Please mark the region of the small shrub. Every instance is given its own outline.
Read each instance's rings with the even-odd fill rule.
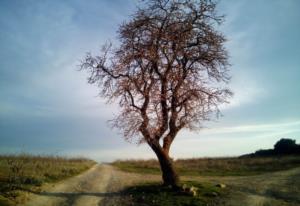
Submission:
[[[26,177],[23,182],[25,184],[30,185],[41,186],[43,181],[40,179],[32,177]]]

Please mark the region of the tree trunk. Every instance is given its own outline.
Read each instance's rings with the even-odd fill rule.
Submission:
[[[162,155],[157,155],[160,165],[162,173],[162,177],[164,185],[168,186],[172,186],[172,188],[177,189],[179,186],[179,177],[176,172],[173,166],[173,163],[168,154],[165,154],[163,151]]]
[[[161,147],[161,146],[156,144],[154,145],[150,145],[153,150],[155,153],[159,161],[162,174],[163,185],[170,186],[174,189],[178,189],[179,187],[179,177],[174,169],[172,160],[169,156],[168,151],[164,151]]]

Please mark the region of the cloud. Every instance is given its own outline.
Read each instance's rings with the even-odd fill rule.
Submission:
[[[259,84],[251,74],[247,74],[247,72],[240,72],[238,73],[233,75],[233,78],[231,82],[228,86],[232,90],[234,94],[227,104],[222,104],[220,107],[221,111],[231,109],[251,104],[256,103],[265,99],[268,97],[268,91],[261,86]]]
[[[268,124],[257,124],[243,125],[228,127],[220,127],[211,129],[207,128],[205,128],[200,132],[203,134],[219,134],[238,133],[242,133],[261,132],[267,132],[278,131],[276,132],[282,131],[286,131],[288,132],[297,130],[300,131],[300,120],[296,120],[294,121],[287,122]]]
[[[226,13],[225,23],[219,28],[224,34],[227,39],[225,46],[229,53],[229,61],[232,65],[229,67],[232,78],[228,86],[235,93],[229,104],[221,105],[220,109],[222,110],[233,109],[260,101],[267,97],[269,91],[264,87],[264,83],[257,77],[258,68],[251,66],[257,51],[256,46],[256,42],[252,40],[257,34],[257,24],[253,24],[250,20],[250,24],[244,23],[249,21],[249,19],[243,15],[247,6],[247,1],[241,1],[237,2],[233,1],[221,1],[218,7],[219,13]]]
[[[181,131],[175,141],[172,147],[172,156],[176,158],[201,157],[206,156],[238,156],[244,154],[253,152],[259,149],[265,149],[272,148],[275,143],[281,138],[287,138],[296,139],[300,144],[300,119],[295,119],[284,122],[277,122],[265,124],[242,124],[235,126],[219,127],[215,126],[214,128],[205,128],[197,132]]]
[[[116,133],[112,133],[105,122],[113,117],[118,110],[116,105],[106,105],[104,99],[97,97],[99,89],[86,83],[86,73],[75,70],[81,59],[87,51],[97,55],[100,45],[110,38],[114,40],[118,25],[131,14],[137,1],[102,1],[92,0],[88,3],[81,1],[64,2],[54,1],[0,1],[0,41],[3,48],[0,52],[0,119],[2,151],[10,151],[9,148],[20,148],[24,142],[31,151],[55,151],[59,149],[66,154],[75,154],[80,153],[103,160],[105,159],[141,157],[154,157],[152,151],[143,146],[138,148],[126,144]],[[277,1],[273,5],[258,1],[254,2],[226,0],[221,2],[220,12],[227,14],[227,20],[221,29],[228,38],[227,47],[230,53],[232,81],[229,85],[235,94],[230,104],[220,106],[226,115],[218,125],[212,125],[213,129],[204,129],[197,133],[181,132],[174,144],[174,157],[213,155],[231,155],[251,152],[262,147],[271,147],[273,143],[281,137],[299,138],[298,103],[300,99],[297,84],[299,59],[297,55],[300,47],[298,39],[297,20],[299,16],[298,3]]]

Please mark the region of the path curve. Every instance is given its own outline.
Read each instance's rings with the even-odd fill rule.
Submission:
[[[121,196],[120,191],[127,186],[133,185],[139,182],[139,183],[151,180],[160,180],[159,176],[155,175],[148,175],[132,173],[123,172],[108,164],[97,164],[87,171],[74,177],[56,183],[43,186],[41,192],[34,192],[30,195],[29,200],[24,206],[94,206],[117,205],[114,203],[119,203]]]
[[[87,171],[77,176],[62,181],[55,184],[50,184],[42,187],[42,192],[30,194],[30,200],[24,205],[29,206],[93,206],[122,205],[124,202],[124,198],[119,191],[123,189],[127,186],[131,186],[139,183],[153,181],[160,181],[160,176],[156,175],[149,175],[123,172],[110,165],[103,164],[96,165]],[[231,192],[227,198],[221,199],[220,206],[264,206],[268,205],[277,206],[300,206],[300,168],[296,168],[289,170],[270,173],[254,176],[232,177],[182,177],[183,180],[194,180],[200,182],[207,182],[215,184],[220,183],[225,183]]]

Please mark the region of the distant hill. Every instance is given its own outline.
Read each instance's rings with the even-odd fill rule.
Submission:
[[[293,155],[300,155],[300,145],[298,144],[296,144],[296,140],[282,138],[277,142],[275,144],[273,149],[261,149],[256,151],[256,152],[240,156],[241,157],[259,157],[274,156]]]

